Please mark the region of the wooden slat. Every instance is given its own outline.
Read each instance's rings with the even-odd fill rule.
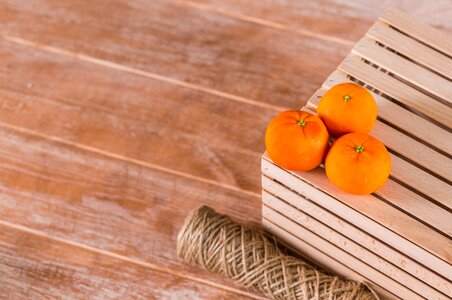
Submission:
[[[376,42],[370,38],[364,37],[355,46],[351,52],[360,56],[369,61],[409,82],[417,87],[434,95],[447,102],[452,103],[452,82],[431,72],[388,50],[376,44]],[[387,75],[381,72],[381,77],[387,78]]]
[[[442,54],[397,31],[382,21],[377,21],[369,30],[366,35],[371,38],[400,53],[416,62],[425,66],[432,70],[437,72],[450,79],[452,79],[452,59]]]
[[[0,293],[2,299],[85,299],[94,297],[98,299],[225,299],[249,299],[251,298],[233,293],[189,279],[163,272],[132,262],[109,256],[26,232],[0,224]]]
[[[401,82],[396,79],[385,74],[362,61],[360,57],[351,53],[339,66],[338,69],[362,81],[376,89],[393,98],[410,109],[412,109],[416,112],[426,116],[432,120],[449,128],[452,128],[452,109],[419,91]]]
[[[325,269],[329,270],[335,274],[354,280],[367,283],[371,283],[368,279],[347,266],[339,262],[332,256],[325,254],[322,249],[318,249],[301,239],[299,235],[296,236],[288,232],[269,220],[264,218],[263,217],[262,223],[265,229],[279,238],[286,244],[296,249],[305,256],[316,261],[318,264],[323,265]],[[373,284],[373,288],[382,299],[400,299],[400,298],[377,285],[378,284]]]
[[[439,149],[452,156],[452,145],[449,141],[451,133],[414,113],[375,93],[371,92],[378,106],[378,114],[379,118],[384,120],[422,141],[434,148]],[[334,71],[322,85],[326,88],[330,88],[336,84],[344,82],[353,82],[343,71]],[[356,56],[348,56],[350,57],[339,67],[345,71],[350,72],[356,75],[351,69],[359,68],[359,62],[355,63]],[[378,71],[366,64],[362,66],[365,71],[359,74],[365,76],[367,72]],[[433,160],[440,159],[439,154],[434,154]],[[438,112],[433,112],[444,119],[443,115]],[[319,99],[315,98],[312,103],[318,103]],[[358,75],[357,79],[364,78]],[[367,80],[365,84],[369,84]],[[435,131],[435,134],[430,134]],[[348,59],[352,60],[347,62]]]
[[[153,165],[188,174],[235,188],[256,193],[260,192],[259,169],[260,157],[265,148],[263,141],[266,125],[278,112],[247,104],[230,101],[226,99],[136,75],[126,73],[55,55],[3,41],[0,45],[0,59],[4,62],[0,67],[0,123],[28,129],[47,136],[60,139],[104,153],[139,161],[144,164]]]
[[[270,177],[282,182],[288,187],[302,194],[306,194],[308,188],[310,193],[308,197],[317,200],[319,204],[384,242],[395,247],[417,261],[445,277],[450,278],[452,274],[452,268],[450,267],[451,257],[452,241],[428,227],[418,222],[405,214],[370,195],[366,196],[356,196],[339,191],[327,180],[323,170],[318,169],[300,174],[289,172],[276,166],[264,155],[262,162],[263,173]],[[301,179],[313,187],[303,186],[303,188],[298,185]],[[317,189],[327,190],[328,194]],[[431,243],[432,239],[436,243]]]
[[[264,106],[291,107],[300,107],[303,103],[321,83],[325,77],[340,61],[348,51],[348,46],[282,31],[163,0],[133,2],[121,0],[98,0],[65,1],[51,0],[26,2],[10,0],[0,2],[0,21],[2,25],[0,33],[71,51],[73,56],[87,55],[155,74],[195,86],[209,93],[225,93],[234,99],[259,103]]]
[[[379,18],[383,21],[387,23],[401,31],[419,40],[433,48],[437,49],[451,56],[452,56],[452,40],[451,36],[438,30],[433,28],[398,10],[394,9],[389,9]],[[450,12],[450,6],[445,8]]]
[[[441,231],[450,236],[452,235],[452,224],[447,220],[452,217],[451,213],[452,203],[449,196],[452,194],[452,186],[436,178],[406,161],[390,153],[392,162],[391,177],[401,182],[410,187],[409,190],[405,188],[401,188],[398,184],[391,180],[388,182],[388,186],[375,193],[382,196],[386,199],[393,199],[391,202],[401,201],[399,206],[409,212]],[[434,215],[447,217],[443,222],[428,222]],[[410,209],[413,203],[417,203],[418,209]],[[430,199],[424,199],[425,196],[430,197]],[[421,211],[420,215],[415,211]],[[422,193],[421,196],[414,194]],[[402,203],[405,199],[407,203]],[[426,216],[431,213],[431,217]],[[441,209],[438,204],[442,205]]]
[[[301,196],[267,177],[263,175],[262,179],[263,189],[263,202],[268,203],[276,201],[276,197],[272,195],[277,195],[278,199],[282,199],[293,207],[294,210],[300,210],[313,217],[329,227],[333,229],[369,250],[359,250],[360,255],[365,255],[369,251],[374,253],[393,264],[397,267],[418,278],[438,290],[447,295],[452,292],[452,287],[451,282],[426,268],[410,258],[358,228],[333,214],[316,203],[316,199],[310,199],[303,195]],[[278,205],[269,205],[274,208],[278,208]],[[297,216],[296,212],[292,211],[295,216]],[[350,253],[356,256],[352,251]]]
[[[389,148],[396,153],[399,153],[426,168],[431,170],[443,172],[439,174],[448,180],[452,178],[451,160],[446,157],[423,145],[403,134],[379,121],[378,120],[371,134],[383,142]],[[428,173],[396,156],[391,153],[392,166],[391,175],[411,187],[414,191],[418,191],[428,196],[448,209],[452,209],[452,204],[450,200],[450,195],[452,192],[452,186],[442,180],[440,180]],[[421,213],[427,213],[431,210],[435,210],[429,201],[400,187],[395,189],[388,189],[384,190],[385,198],[398,204],[400,197],[407,197],[405,209],[411,210],[410,206]],[[438,225],[450,235],[452,225],[447,221],[442,225]],[[319,97],[315,96],[313,101],[307,103],[314,111]],[[413,196],[421,206],[415,207],[410,204]],[[326,89],[321,89],[314,95],[321,95],[326,92]],[[439,158],[437,161],[431,159],[432,157]],[[425,207],[431,208],[425,211]],[[442,162],[444,165],[439,166]]]
[[[197,278],[207,283],[223,286],[242,295],[253,295],[239,289],[222,276],[208,273],[184,263],[176,257],[176,237],[188,212],[202,204],[208,205],[223,213],[233,216],[237,220],[250,226],[260,226],[260,201],[258,197],[169,172],[163,170],[150,168],[133,162],[110,158],[71,146],[0,127],[0,220],[34,229],[72,242],[81,243],[99,249],[151,264],[156,268],[186,277]]]
[[[390,263],[383,258],[365,250],[362,246],[345,237],[306,214],[275,198],[267,197],[263,199],[263,217],[272,220],[271,216],[275,213],[279,214],[278,221],[283,217],[291,221],[281,222],[274,220],[274,222],[293,234],[297,234],[298,228],[303,228],[299,234],[307,241],[312,241],[312,244],[322,248],[326,252],[325,248],[321,246],[320,239],[336,247],[329,247],[336,253],[335,258],[343,263],[352,267],[351,260],[355,263],[354,269],[362,274],[366,274],[381,286],[391,291],[390,287],[394,285],[400,285],[404,290],[406,286],[415,293],[421,296],[432,299],[446,299],[445,295],[434,289],[418,279],[408,274]],[[302,230],[307,230],[311,233],[305,236]],[[396,294],[400,291],[400,287],[392,292]],[[318,236],[311,240],[309,236]],[[340,255],[346,253],[348,255]]]
[[[447,1],[435,1],[434,5],[430,0],[419,0],[415,2],[391,0],[379,1],[369,1],[363,2],[358,0],[340,1],[314,0],[295,1],[279,0],[266,1],[222,0],[180,0],[179,3],[194,4],[202,9],[210,10],[240,18],[245,18],[250,21],[287,30],[297,31],[301,34],[310,35],[315,34],[323,38],[335,38],[338,42],[355,41],[361,38],[375,20],[381,15],[387,6],[396,6],[417,19],[448,31],[452,32],[450,5]]]
[[[309,230],[283,215],[264,205],[263,206],[263,218],[268,220],[275,224],[277,224],[287,231],[292,234],[302,236],[304,240],[314,245],[328,255],[334,257],[339,261],[360,273],[373,279],[373,282],[378,282],[379,285],[392,293],[404,299],[422,299],[422,297],[418,294],[405,287],[359,260],[358,260],[348,253],[337,247],[332,243],[329,242],[313,233]]]

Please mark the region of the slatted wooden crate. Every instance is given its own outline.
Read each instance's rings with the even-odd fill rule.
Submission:
[[[352,279],[368,282],[385,299],[450,299],[452,295],[452,212],[452,159],[452,37],[421,23],[397,10],[388,10],[370,29],[311,99],[304,109],[314,112],[321,95],[333,85],[343,82],[355,82],[369,89],[377,102],[379,113],[377,123],[371,134],[384,142],[390,152],[393,164],[390,178],[383,188],[369,196],[355,196],[341,192],[330,183],[321,167],[309,172],[292,172],[275,165],[265,153],[262,158],[263,222],[265,228],[281,238],[288,244],[332,271]]]

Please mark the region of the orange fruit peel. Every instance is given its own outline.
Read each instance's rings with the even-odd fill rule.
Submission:
[[[391,161],[390,156],[384,144],[377,139],[368,134],[362,133],[349,133],[336,140],[331,147],[325,159],[325,168],[328,179],[336,186],[343,191],[354,194],[361,195],[373,193],[384,185],[389,176],[391,168]]]
[[[317,112],[320,118],[324,121],[329,133],[337,137],[352,132],[356,132],[367,133],[371,131],[375,124],[378,112],[376,103],[369,91],[363,87],[353,83],[341,83],[333,87],[324,94],[319,103],[317,108]]]
[[[265,142],[268,155],[278,165],[289,170],[306,171],[310,170],[316,167],[323,161],[328,145],[328,141],[329,135],[325,126],[320,118],[310,113],[296,110],[285,111],[276,116],[270,123],[267,128],[265,136]]]

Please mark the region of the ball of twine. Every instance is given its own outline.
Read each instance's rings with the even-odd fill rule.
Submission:
[[[233,221],[229,217],[218,213],[206,206],[201,206],[193,211],[187,219],[177,238],[177,248],[178,256],[191,264],[200,266],[211,272],[218,273],[230,278],[237,284],[249,289],[259,292],[272,299],[292,299],[296,300],[319,299],[339,299],[343,300],[358,299],[379,299],[376,294],[361,283],[345,280],[336,276],[332,276],[298,258],[286,255],[277,247],[276,242],[263,232],[246,228]]]

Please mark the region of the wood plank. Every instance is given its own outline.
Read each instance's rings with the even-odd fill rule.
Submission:
[[[365,35],[402,54],[409,58],[450,79],[452,79],[452,67],[451,69],[452,62],[451,58],[428,47],[409,37],[397,31],[388,24],[378,20],[369,30]]]
[[[344,277],[361,282],[370,283],[370,281],[363,275],[358,273],[347,266],[339,262],[334,258],[324,253],[322,249],[318,249],[296,236],[288,232],[269,220],[264,218],[262,220],[264,228],[269,232],[280,238],[283,242],[291,247],[296,249],[305,256],[316,261],[319,264],[323,265],[325,269]],[[372,287],[382,299],[401,299],[374,283]]]
[[[0,123],[27,129],[101,152],[131,160],[136,160],[148,165],[162,167],[194,176],[236,189],[256,193],[260,192],[259,167],[261,154],[265,149],[263,141],[266,125],[276,115],[275,111],[242,103],[235,103],[226,99],[138,76],[55,55],[3,41],[0,45],[0,59],[4,62],[0,67]]]
[[[289,188],[294,190],[301,194],[306,194],[309,189],[308,198],[316,199],[319,204],[357,226],[386,243],[395,247],[402,252],[446,278],[451,278],[452,272],[450,265],[451,257],[452,241],[389,205],[371,196],[356,196],[339,191],[328,181],[323,171],[318,169],[300,174],[284,170],[275,165],[265,156],[262,162],[262,169],[264,174],[285,184]],[[305,182],[312,186],[299,187],[300,180]],[[328,190],[328,194],[319,190],[317,189]],[[435,239],[435,243],[430,242]]]
[[[277,212],[271,208],[264,205],[263,208],[263,218],[268,220],[275,224],[277,224],[292,234],[302,236],[304,240],[319,247],[326,254],[334,257],[339,261],[360,273],[374,279],[374,282],[378,282],[379,286],[404,299],[423,299],[420,295],[414,292],[374,269],[362,262],[356,259],[351,255],[327,241],[313,233],[309,230],[297,223]]]
[[[421,92],[389,76],[384,75],[382,72],[363,62],[359,56],[351,54],[339,65],[338,69],[348,74],[380,91],[384,91],[385,94],[391,97],[409,109],[422,116],[425,116],[429,119],[445,126],[450,129],[452,126],[451,116],[452,118],[452,109]]]
[[[368,251],[359,251],[360,255],[365,255],[369,251],[376,254],[386,260],[390,262],[395,266],[418,278],[429,285],[447,295],[452,292],[452,287],[450,281],[433,272],[407,256],[365,232],[320,206],[315,199],[310,199],[304,195],[301,196],[267,177],[263,175],[262,179],[263,185],[263,203],[268,203],[272,208],[278,207],[270,203],[277,201],[275,195],[297,209],[304,212],[345,236],[351,239],[361,246],[365,247]]]
[[[358,42],[352,50],[352,53],[356,54],[386,70],[398,76],[404,80],[421,89],[430,93],[444,101],[452,104],[452,85],[451,81],[437,75],[422,67],[417,65],[402,57],[376,44],[376,42],[369,38],[365,37]],[[388,76],[381,72],[381,76],[385,78]]]
[[[355,270],[371,278],[381,286],[391,291],[390,286],[400,286],[392,292],[401,296],[400,290],[408,289],[421,296],[431,299],[446,299],[445,295],[434,289],[418,279],[408,274],[377,255],[365,250],[362,246],[356,243],[316,220],[305,213],[275,198],[263,197],[263,217],[272,220],[276,212],[277,216],[272,221],[293,234],[298,234],[299,229],[301,229],[299,234],[306,240],[321,248],[326,252],[328,248],[332,250],[331,255],[334,254],[336,259],[350,266]],[[323,243],[316,243],[321,240],[335,246],[326,248],[319,246]],[[302,234],[305,230],[309,231],[308,235]],[[350,261],[353,261],[356,267],[353,267]],[[285,220],[281,222],[282,218],[289,220],[289,222]],[[314,239],[310,239],[311,235]]]
[[[0,287],[2,298],[7,299],[76,299],[89,298],[116,299],[120,298],[137,299],[180,299],[184,298],[197,299],[252,299],[245,296],[236,294],[205,284],[160,271],[129,261],[123,260],[97,252],[91,251],[45,237],[36,235],[0,224]]]
[[[260,226],[260,202],[259,197],[157,169],[153,169],[130,161],[119,160],[61,143],[6,129],[0,128],[0,220],[41,231],[46,234],[106,251],[151,264],[156,268],[185,277],[196,278],[210,284],[222,285],[247,297],[253,295],[239,289],[221,276],[205,272],[198,268],[188,266],[176,257],[176,237],[189,211],[202,204],[208,205],[223,213],[227,213],[239,221],[250,226]]]
[[[449,141],[450,137],[450,132],[420,116],[385,98],[370,91],[376,102],[378,107],[378,114],[379,118],[399,128],[410,135],[415,137],[426,144],[435,149],[443,151],[447,154],[452,155],[452,145]],[[334,71],[323,84],[324,88],[330,88],[336,84],[344,82],[355,82],[347,77],[347,74],[341,71]],[[350,67],[355,63],[344,62],[341,66],[345,71],[345,64]],[[321,98],[316,98],[311,101],[316,105]],[[346,60],[350,59],[352,62],[356,56],[349,56]],[[436,156],[439,154],[434,154],[434,159],[442,159]],[[373,67],[369,70],[367,65],[366,71],[373,71]],[[434,113],[438,115],[442,115],[436,112]],[[435,131],[434,135],[430,134]],[[364,81],[367,85],[368,81]],[[416,127],[412,125],[416,123]],[[347,66],[347,72],[349,70]],[[358,79],[362,77],[357,77]]]
[[[393,153],[398,153],[422,166],[427,170],[437,172],[447,180],[452,178],[451,160],[418,142],[377,120],[374,129],[369,133],[382,141]],[[402,159],[391,153],[392,166],[390,175],[411,187],[414,192],[419,192],[430,197],[442,206],[449,210],[452,209],[452,204],[449,196],[452,192],[452,186],[446,182],[435,177],[423,170]],[[418,211],[415,216],[435,209],[429,201],[418,195],[417,196],[403,187],[383,189],[376,194],[385,193],[384,197],[398,206],[400,199],[406,197],[406,204],[405,209],[409,211],[413,208]],[[445,224],[437,224],[450,235],[452,225],[447,220]],[[308,106],[315,111],[319,97],[315,96],[313,100],[308,102]],[[315,95],[321,95],[328,90],[322,87]],[[413,197],[420,206],[416,208],[411,205]],[[439,162],[445,164],[438,167]],[[440,159],[438,160],[431,159],[432,157]],[[425,210],[426,206],[430,208]]]
[[[364,2],[359,0],[345,1],[338,0],[334,1],[318,0],[291,1],[279,0],[265,1],[223,0],[183,0],[177,2],[233,16],[269,26],[277,27],[286,30],[298,31],[302,34],[309,35],[315,34],[323,38],[334,38],[338,42],[355,41],[361,38],[375,20],[382,15],[385,9],[390,6],[395,6],[423,22],[452,33],[452,14],[450,10],[450,4],[446,1],[437,1],[433,2],[426,0],[408,1],[387,0],[381,1],[368,1]]]
[[[163,0],[133,2],[121,0],[99,1],[82,0],[77,2],[52,0],[19,2],[14,0],[0,2],[1,34],[17,37],[41,44],[72,51],[75,58],[81,54],[120,64],[178,81],[182,84],[191,84],[210,93],[220,92],[229,95],[246,98],[241,100],[279,107],[300,107],[347,53],[350,48],[339,44],[269,28]]]
[[[403,12],[396,9],[388,9],[380,18],[380,19],[401,31],[408,34],[421,41],[433,48],[437,49],[445,53],[450,56],[452,56],[452,41],[451,36],[436,29],[426,25],[415,18],[411,17]],[[449,17],[449,25],[450,23],[450,15]],[[450,9],[447,10],[450,12]]]

